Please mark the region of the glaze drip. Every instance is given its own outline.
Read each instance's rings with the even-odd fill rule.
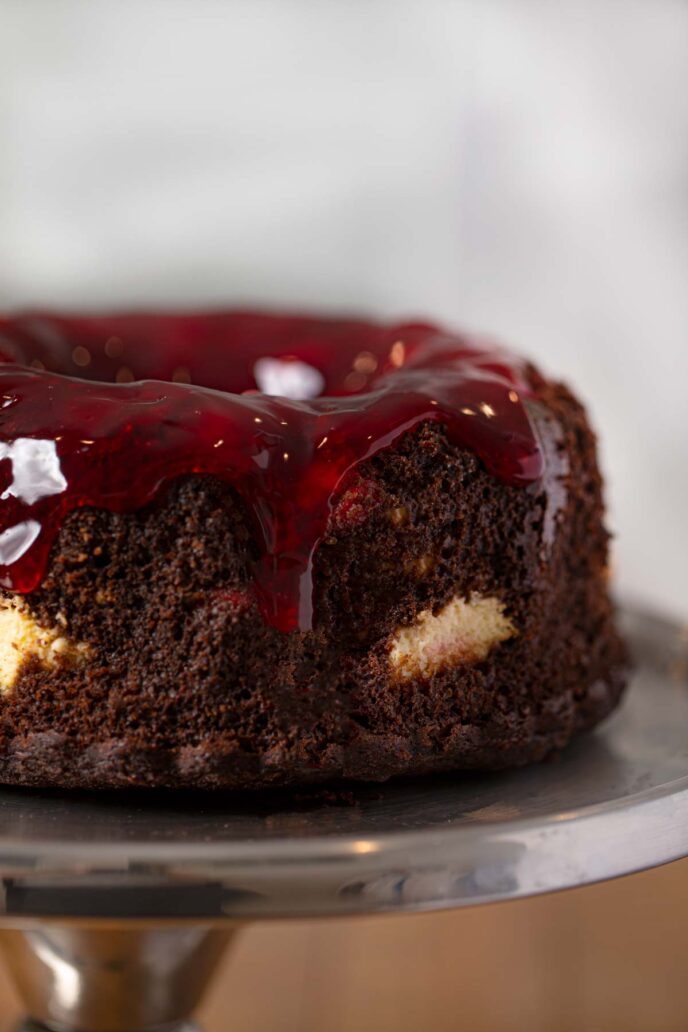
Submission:
[[[524,366],[502,350],[421,324],[384,326],[361,322],[233,312],[174,315],[127,315],[107,317],[62,317],[40,314],[0,319],[0,585],[24,594],[41,585],[54,539],[67,512],[84,505],[119,512],[132,511],[153,500],[163,485],[181,474],[213,474],[230,483],[246,505],[258,549],[252,572],[263,617],[282,632],[311,629],[313,625],[313,567],[334,504],[355,467],[425,421],[442,422],[452,443],[472,449],[495,477],[512,486],[527,486],[543,474],[542,455],[523,401],[529,394]]]

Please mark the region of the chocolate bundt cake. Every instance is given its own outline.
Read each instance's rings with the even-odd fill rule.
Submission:
[[[337,778],[372,779],[440,770],[501,768],[541,759],[608,714],[623,692],[625,659],[608,594],[607,543],[594,438],[583,409],[569,390],[495,346],[420,324],[381,326],[362,322],[234,312],[74,318],[27,314],[0,321],[0,781],[25,785],[75,787],[157,786],[247,788],[304,784]]]

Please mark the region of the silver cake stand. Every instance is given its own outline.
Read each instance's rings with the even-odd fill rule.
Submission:
[[[0,793],[0,946],[30,1016],[23,1028],[87,1032],[183,1029],[231,936],[243,923],[268,918],[444,908],[498,901],[580,885],[665,863],[688,853],[688,629],[631,607],[623,618],[638,666],[627,701],[611,721],[548,764],[504,774],[426,779],[358,789],[347,795],[289,797],[244,801],[213,795],[184,794],[70,795],[4,789]]]

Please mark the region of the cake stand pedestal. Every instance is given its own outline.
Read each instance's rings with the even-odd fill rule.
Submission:
[[[193,1013],[231,937],[232,930],[200,925],[137,925],[129,927],[124,923],[52,924],[2,932],[2,948],[5,960],[31,1018],[21,1025],[23,1032],[40,1032],[48,1029],[105,1032],[157,1029],[179,1032],[193,1027],[186,1020]]]
[[[637,608],[626,609],[623,621],[638,664],[627,701],[605,725],[547,764],[507,773],[416,780],[320,796],[277,796],[252,799],[182,793],[74,794],[0,790],[0,947],[30,1016],[23,1029],[65,1032],[179,1032],[186,1027],[225,948],[244,923],[271,918],[385,912],[462,906],[505,900],[589,883],[665,863],[688,853],[688,630]]]

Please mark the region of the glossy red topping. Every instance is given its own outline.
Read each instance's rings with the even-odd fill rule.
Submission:
[[[333,505],[355,466],[426,420],[443,422],[452,441],[475,451],[492,473],[510,485],[527,485],[543,473],[540,450],[521,398],[528,391],[521,365],[502,352],[424,325],[379,326],[361,322],[241,313],[191,315],[144,315],[74,318],[32,314],[0,321],[0,383],[0,584],[16,592],[28,593],[40,584],[60,522],[71,509],[88,505],[119,512],[135,510],[153,499],[162,484],[181,474],[210,473],[230,481],[247,507],[260,553],[252,571],[264,618],[284,632],[313,626],[313,562]]]

